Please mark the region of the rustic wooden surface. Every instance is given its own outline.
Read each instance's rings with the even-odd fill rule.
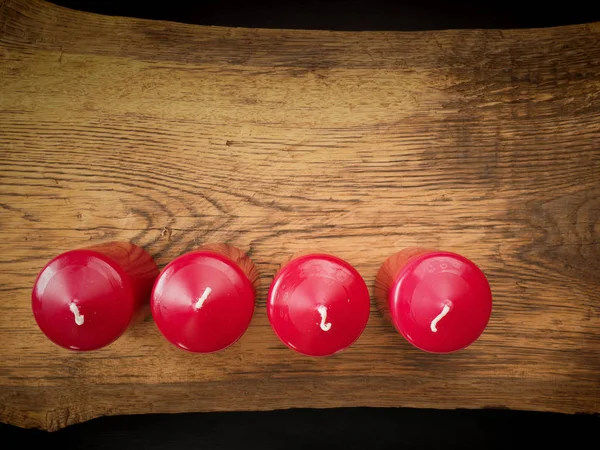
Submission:
[[[21,426],[53,429],[107,414],[369,405],[450,408],[500,407],[574,413],[600,410],[600,24],[516,31],[366,32],[356,33],[213,28],[91,15],[32,0],[0,1],[0,291],[0,420]],[[148,249],[161,264],[206,242],[227,242],[248,251],[259,268],[262,285],[253,322],[242,340],[222,353],[204,356],[181,352],[163,339],[150,319],[104,350],[83,355],[54,347],[37,329],[30,308],[30,287],[39,268],[58,252],[110,240],[129,240]],[[378,267],[394,250],[417,245],[459,252],[477,262],[489,277],[495,297],[490,326],[476,345],[453,355],[429,355],[410,347],[378,314],[374,305],[366,332],[350,350],[327,359],[311,359],[293,353],[277,340],[266,319],[265,294],[279,261],[308,247],[328,250],[356,265],[372,291]]]

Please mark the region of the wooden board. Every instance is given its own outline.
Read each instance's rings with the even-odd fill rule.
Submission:
[[[0,1],[0,13],[0,420],[18,425],[53,430],[100,415],[184,411],[257,410],[298,407],[387,406],[450,408],[511,408],[572,413],[600,411],[600,26],[596,24],[520,31],[351,32],[227,29],[92,15],[33,0]],[[161,265],[205,242],[228,242],[248,251],[259,268],[262,284],[252,325],[240,342],[223,352],[202,357],[177,350],[161,337],[150,318],[104,350],[80,355],[56,348],[37,330],[30,308],[30,287],[43,263],[62,251],[110,240],[130,240],[148,249]],[[323,360],[296,355],[277,340],[265,315],[265,293],[279,262],[295,252],[319,247],[355,264],[372,291],[377,268],[390,253],[414,244],[455,251],[475,260],[488,275],[494,294],[494,310],[488,329],[474,346],[452,355],[430,355],[410,347],[373,308],[366,332],[350,350]]]

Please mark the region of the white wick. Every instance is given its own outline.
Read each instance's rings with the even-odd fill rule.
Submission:
[[[208,286],[204,291],[202,295],[197,301],[194,306],[194,309],[199,310],[212,292],[212,289]]]
[[[324,331],[328,331],[330,330],[332,325],[331,323],[327,323],[325,322],[327,318],[327,307],[323,305],[321,305],[317,307],[317,311],[318,311],[321,317],[320,328]]]
[[[435,317],[431,323],[430,327],[432,332],[437,332],[437,330],[436,326],[439,321],[447,315],[450,310],[450,306],[447,304],[445,304],[440,314],[436,317]]]
[[[70,311],[74,314],[75,322],[78,326],[79,326],[83,325],[84,321],[84,315],[80,315],[80,313],[77,305],[73,302],[71,302],[69,306]]]

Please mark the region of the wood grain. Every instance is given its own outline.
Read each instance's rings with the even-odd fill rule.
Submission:
[[[0,420],[21,426],[55,429],[105,414],[354,406],[395,406],[449,408],[498,407],[574,413],[600,410],[600,24],[518,31],[340,32],[212,28],[80,13],[35,0],[0,0],[0,407]],[[147,249],[162,266],[176,256],[208,242],[227,242],[249,253],[262,277],[256,314],[245,337],[224,352],[203,356],[180,352],[163,339],[150,319],[104,350],[80,355],[56,348],[37,330],[30,308],[30,289],[36,274],[48,259],[63,251],[109,240],[129,240]],[[453,355],[429,355],[410,347],[378,313],[374,305],[367,330],[348,351],[327,359],[309,359],[284,348],[270,328],[265,311],[265,293],[280,261],[310,247],[332,252],[354,264],[372,289],[379,265],[393,252],[413,245],[456,251],[475,261],[488,275],[494,295],[494,311],[487,331],[475,345]]]

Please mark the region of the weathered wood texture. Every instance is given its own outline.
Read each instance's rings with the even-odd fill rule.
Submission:
[[[32,0],[1,1],[0,12],[0,291],[0,420],[22,426],[55,429],[105,414],[367,405],[449,408],[501,407],[574,413],[600,411],[600,25],[517,31],[361,32],[292,31],[214,28],[91,15]],[[55,348],[37,329],[30,308],[30,287],[39,268],[60,251],[110,240],[129,240],[148,249],[161,264],[206,242],[227,242],[248,251],[258,266],[262,284],[252,325],[240,342],[223,352],[203,357],[179,351],[162,338],[149,319],[106,349],[82,355]],[[277,340],[265,316],[265,293],[280,260],[307,248],[321,248],[346,259],[359,269],[372,291],[378,266],[395,250],[416,245],[460,252],[478,263],[490,278],[495,306],[489,327],[477,344],[457,354],[438,356],[412,349],[379,315],[374,305],[366,332],[350,350],[326,359],[311,359],[293,353]]]

